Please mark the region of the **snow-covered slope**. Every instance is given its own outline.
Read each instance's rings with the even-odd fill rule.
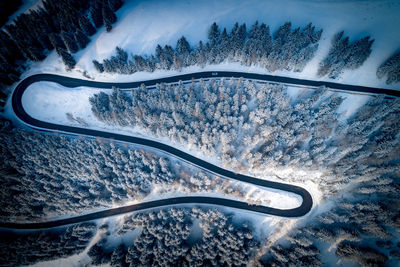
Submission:
[[[312,79],[321,79],[316,76],[317,65],[328,52],[333,35],[342,30],[353,40],[370,34],[375,40],[372,53],[362,67],[355,71],[346,71],[339,82],[361,85],[400,89],[400,84],[386,85],[384,80],[378,80],[375,75],[376,69],[382,62],[400,47],[400,32],[398,28],[400,24],[400,1],[394,0],[343,0],[339,1],[327,0],[281,0],[259,1],[224,0],[216,1],[209,0],[199,1],[191,0],[181,1],[177,0],[169,1],[158,0],[148,1],[135,1],[125,0],[124,6],[117,12],[118,20],[111,32],[107,34],[102,27],[87,48],[74,55],[77,60],[77,66],[75,70],[67,73],[62,65],[60,60],[54,51],[44,62],[32,64],[32,68],[24,74],[24,77],[31,74],[44,72],[59,73],[82,78],[82,72],[86,70],[89,75],[97,80],[138,80],[173,75],[177,72],[158,71],[154,73],[137,73],[133,75],[120,75],[100,74],[95,71],[92,63],[93,59],[101,60],[113,54],[117,45],[134,54],[152,54],[157,44],[169,44],[175,46],[177,39],[184,35],[193,46],[200,40],[206,40],[208,27],[215,21],[222,27],[231,28],[235,22],[245,23],[249,26],[257,20],[266,23],[274,31],[282,24],[287,21],[292,21],[293,27],[304,26],[310,22],[324,30],[316,56],[307,66],[303,73],[296,73],[280,71],[273,74]],[[206,66],[206,70],[237,70],[261,73],[265,73],[264,69],[252,67],[245,67],[238,64],[226,64],[217,66]],[[192,67],[182,71],[188,72],[201,70],[197,67]]]

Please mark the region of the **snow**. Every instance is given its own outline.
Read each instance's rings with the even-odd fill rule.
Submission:
[[[113,80],[124,81],[134,81],[174,75],[180,72],[174,71],[157,71],[153,73],[136,73],[132,75],[98,74],[91,63],[93,59],[102,60],[114,54],[116,45],[133,54],[148,54],[153,53],[157,43],[175,46],[176,42],[182,35],[186,36],[191,45],[195,45],[201,40],[206,40],[208,27],[215,21],[222,27],[231,28],[235,22],[246,23],[248,28],[257,20],[271,26],[272,33],[286,21],[292,21],[293,27],[304,26],[311,21],[317,28],[323,28],[323,32],[316,55],[302,73],[296,73],[284,71],[278,71],[271,74],[317,80],[321,80],[316,75],[318,64],[328,52],[333,35],[342,30],[353,40],[370,34],[375,40],[372,53],[363,66],[354,71],[346,71],[339,80],[322,79],[352,84],[388,88],[400,90],[400,83],[392,85],[386,85],[384,80],[378,80],[375,74],[377,67],[388,57],[396,51],[400,42],[400,33],[397,29],[400,24],[400,2],[396,0],[381,0],[347,1],[317,0],[310,1],[300,0],[243,1],[239,0],[201,1],[190,0],[182,1],[164,1],[160,0],[142,1],[127,1],[121,9],[117,12],[118,20],[113,29],[110,33],[106,33],[103,26],[93,38],[87,48],[74,55],[77,60],[77,67],[72,71],[66,72],[54,50],[47,59],[42,62],[32,64],[31,69],[24,73],[24,78],[34,73],[57,73],[82,78],[82,73],[86,70],[88,75],[98,80],[107,81]],[[195,66],[183,70],[184,73],[202,70],[232,70],[259,73],[268,73],[262,68],[241,66],[240,64],[224,63],[224,64],[207,66],[203,69]]]
[[[70,113],[75,117],[82,117],[85,121],[96,124],[97,120],[92,114],[89,99],[89,97],[102,91],[106,92],[110,90],[100,89],[91,89],[79,87],[75,88],[66,88],[56,83],[44,82],[39,82],[31,85],[24,93],[22,97],[22,103],[27,113],[37,119],[55,123],[58,124],[77,125],[77,122],[72,122],[67,119],[66,113]],[[99,125],[103,123],[98,122]]]
[[[359,108],[367,103],[371,98],[371,96],[344,93],[340,93],[338,94],[344,98],[345,98],[341,105],[339,107],[337,111],[337,113],[341,114],[341,116],[339,116],[339,121],[344,124],[347,119],[351,118]]]

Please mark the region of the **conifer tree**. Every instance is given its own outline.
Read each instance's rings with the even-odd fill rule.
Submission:
[[[60,37],[60,36],[54,33],[50,33],[52,34],[49,34],[49,39],[51,43],[55,49],[58,47],[65,49],[66,49],[66,47],[64,43]]]
[[[114,10],[114,12],[117,11],[123,4],[122,0],[108,0],[109,5],[113,12]]]
[[[97,71],[101,72],[100,73],[104,72],[104,69],[103,64],[100,63],[96,60],[94,60],[92,61]]]
[[[63,31],[61,34],[62,39],[66,47],[70,53],[76,53],[78,50],[78,46],[73,37],[74,36],[70,36],[72,35],[68,33]]]
[[[112,30],[112,24],[116,22],[117,19],[115,14],[113,12],[108,4],[108,1],[104,1],[103,4],[102,8],[102,12],[103,22],[106,28],[107,33],[108,32]]]
[[[90,41],[88,37],[79,29],[77,29],[74,36],[76,41],[81,49],[85,48]]]
[[[71,69],[76,65],[76,61],[75,60],[72,56],[72,55],[62,48],[58,48],[60,47],[56,48],[56,52],[60,55],[64,63],[67,67],[67,69]]]
[[[104,3],[100,0],[94,0],[92,3],[91,1],[90,14],[96,28],[98,28],[103,25],[102,5]]]
[[[84,33],[88,36],[92,36],[96,31],[96,30],[92,24],[86,16],[81,16],[79,19],[79,23],[80,27]]]

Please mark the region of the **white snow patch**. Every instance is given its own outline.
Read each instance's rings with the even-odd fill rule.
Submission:
[[[86,121],[91,123],[98,120],[92,114],[89,99],[89,97],[102,91],[108,91],[110,90],[79,87],[75,88],[66,88],[56,83],[48,82],[38,82],[31,85],[24,93],[22,97],[22,104],[27,113],[37,119],[58,124],[64,124],[74,126],[80,125],[75,121],[68,120],[66,113],[73,114],[74,118],[79,117]]]
[[[371,96],[365,95],[352,94],[344,93],[340,93],[339,95],[345,98],[341,105],[339,107],[337,111],[338,114],[342,114],[339,116],[339,120],[342,124],[343,123],[358,111],[358,109],[367,103],[371,98]]]

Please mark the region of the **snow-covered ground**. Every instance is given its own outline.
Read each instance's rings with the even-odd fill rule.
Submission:
[[[238,0],[223,0],[217,1],[209,0],[199,1],[191,0],[181,1],[177,0],[167,1],[159,0],[147,1],[143,0],[133,1],[125,0],[124,6],[117,12],[118,20],[110,34],[105,32],[104,27],[99,29],[98,33],[92,37],[92,41],[87,48],[74,55],[77,61],[77,67],[72,71],[67,73],[59,58],[54,51],[42,62],[31,64],[31,68],[23,74],[23,78],[34,73],[56,73],[83,78],[82,74],[85,70],[89,75],[97,80],[107,80],[132,81],[174,75],[179,72],[173,71],[157,71],[153,73],[136,73],[132,75],[114,75],[97,73],[92,64],[93,59],[102,60],[114,54],[116,45],[133,54],[152,54],[157,44],[169,44],[175,46],[177,39],[184,35],[193,46],[201,40],[206,40],[208,27],[215,21],[222,27],[231,28],[235,22],[244,23],[249,27],[257,20],[266,23],[274,31],[282,24],[287,21],[292,21],[293,27],[304,26],[311,21],[316,27],[324,30],[321,38],[320,45],[315,57],[306,67],[302,73],[296,73],[284,71],[278,71],[272,74],[320,80],[316,75],[318,64],[328,51],[333,35],[342,30],[353,40],[370,34],[375,40],[372,53],[362,67],[354,71],[346,71],[338,81],[344,83],[389,88],[400,89],[400,83],[387,86],[383,80],[378,80],[375,74],[377,67],[400,47],[400,32],[398,28],[400,24],[400,0],[343,0],[339,1],[329,0],[276,0],[264,1],[250,0],[246,1]],[[227,63],[215,66],[207,66],[203,69],[196,67],[191,67],[183,70],[184,73],[202,70],[236,70],[259,73],[267,73],[264,69],[256,67],[245,67],[238,64]]]

